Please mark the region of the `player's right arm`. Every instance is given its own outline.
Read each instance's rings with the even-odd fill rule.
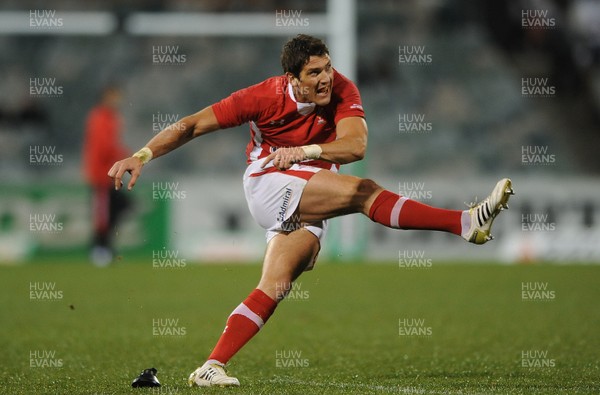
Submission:
[[[108,172],[108,176],[113,179],[116,190],[121,189],[123,175],[128,171],[131,175],[127,190],[131,190],[140,174],[143,166],[148,160],[164,155],[177,148],[198,136],[218,130],[220,127],[211,105],[194,114],[185,117],[161,131],[146,144],[143,150],[148,154],[147,148],[151,153],[151,157],[149,158],[135,154],[136,155],[116,162]]]

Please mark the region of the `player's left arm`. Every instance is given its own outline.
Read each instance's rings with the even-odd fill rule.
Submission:
[[[340,119],[336,126],[337,139],[332,142],[320,144],[321,152],[319,159],[341,164],[346,164],[361,160],[364,158],[367,146],[368,128],[364,118],[356,116]]]
[[[363,159],[366,151],[368,130],[365,119],[356,115],[350,117],[342,118],[336,125],[336,130],[337,140],[328,143],[307,145],[308,146],[279,148],[264,159],[262,166],[263,168],[272,162],[274,166],[280,170],[287,170],[294,164],[306,160],[312,160],[319,159],[340,164],[345,164],[357,161]]]

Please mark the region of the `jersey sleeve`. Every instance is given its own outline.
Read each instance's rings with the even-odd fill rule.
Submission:
[[[265,82],[236,91],[226,98],[212,105],[212,108],[221,129],[238,126],[251,121],[257,121],[267,114],[273,106],[272,100],[265,93],[266,89]]]
[[[355,116],[364,118],[365,116],[361,98],[358,89],[354,83],[342,75],[338,73],[335,78],[341,79],[339,86],[338,101],[336,108],[335,116],[334,120],[336,124],[342,119]]]

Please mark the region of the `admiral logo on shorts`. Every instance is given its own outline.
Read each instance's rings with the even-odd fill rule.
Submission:
[[[292,214],[286,221],[286,214],[291,200],[292,194],[292,188],[286,187],[284,192],[283,201],[277,214],[277,221],[281,230],[287,232],[291,232],[300,229],[303,225],[300,219],[300,215],[297,213]]]
[[[292,193],[292,189],[288,187],[286,187],[284,192],[282,204],[279,211],[277,215],[277,221],[282,223],[285,222],[286,213],[291,199]]]

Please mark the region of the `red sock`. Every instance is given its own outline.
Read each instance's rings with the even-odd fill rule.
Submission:
[[[461,235],[462,226],[461,221],[462,211],[442,209],[429,206],[385,190],[377,196],[370,209],[369,217],[374,221],[393,228],[410,229],[439,230]]]
[[[218,361],[224,365],[256,334],[272,314],[277,306],[276,302],[259,289],[255,289],[231,314],[228,319],[224,331],[208,359]]]

